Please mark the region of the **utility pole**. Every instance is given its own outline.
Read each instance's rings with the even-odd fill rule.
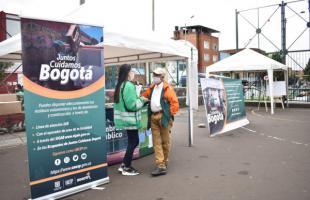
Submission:
[[[236,23],[235,21],[236,25],[236,50],[238,51],[239,50],[238,41],[239,43],[238,38],[238,12],[236,8],[235,11],[235,19]]]
[[[309,30],[309,50],[310,48],[310,0],[308,0],[308,11],[309,19],[307,25],[307,26]]]
[[[281,4],[280,3],[281,9],[281,48],[282,54],[281,52],[282,59],[282,63],[285,64],[286,64],[286,56],[287,52],[286,47],[286,25],[285,10],[286,2],[285,4],[283,0]]]
[[[155,31],[155,0],[152,0],[152,31]]]
[[[260,21],[259,20],[260,16],[259,11],[259,7],[257,10],[257,21],[258,19],[257,25],[258,23],[256,31],[258,40],[258,49],[260,49],[260,35],[261,31],[260,26]]]

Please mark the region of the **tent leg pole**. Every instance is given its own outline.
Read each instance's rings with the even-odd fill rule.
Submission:
[[[191,77],[189,75],[191,71],[192,63],[191,61],[190,63],[188,59],[187,64],[187,84],[188,108],[188,142],[188,146],[191,147],[192,147],[193,143],[193,115],[192,110],[193,112],[191,100],[190,89],[192,84],[191,81]],[[190,61],[194,60],[193,59],[193,56],[192,49],[191,50],[191,57]]]
[[[270,96],[271,112],[272,116],[274,113],[274,100],[273,85],[273,69],[268,69],[269,86]]]
[[[191,147],[192,145],[191,130],[191,109],[189,105],[188,110],[188,115],[189,115],[188,119],[189,123],[188,125],[189,131],[188,129],[189,133],[188,142],[188,146]]]
[[[289,107],[289,97],[288,82],[288,70],[289,70],[288,68],[285,72],[284,70],[285,75],[286,87],[286,105],[288,109]]]
[[[192,122],[191,118],[192,120],[191,105],[191,97],[189,91],[190,91],[190,87],[191,83],[190,84],[190,79],[189,75],[188,76],[187,74],[187,79],[188,79],[187,85],[188,99],[188,135],[189,133],[188,138],[188,146],[191,147],[192,147],[192,142],[193,144],[192,137]],[[189,63],[188,62],[188,69],[189,68]],[[188,73],[186,73],[189,74],[189,69],[188,70]]]

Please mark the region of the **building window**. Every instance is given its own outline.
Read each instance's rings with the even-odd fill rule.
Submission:
[[[209,62],[210,61],[210,57],[209,54],[204,54],[204,61]]]
[[[216,51],[218,50],[217,44],[213,44],[213,50]]]
[[[209,42],[208,41],[204,41],[204,49],[209,49]]]
[[[217,62],[218,60],[218,56],[217,55],[213,55],[213,62]]]
[[[7,30],[6,38],[9,38],[21,32],[20,27],[20,23],[19,18],[13,15],[7,14],[6,25],[7,29],[6,32]]]

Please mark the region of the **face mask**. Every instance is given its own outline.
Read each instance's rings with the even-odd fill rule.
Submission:
[[[136,75],[132,72],[130,72],[128,76],[128,80],[131,81],[133,81],[135,76]]]
[[[159,77],[153,77],[153,82],[154,84],[158,84],[161,83],[161,78]]]

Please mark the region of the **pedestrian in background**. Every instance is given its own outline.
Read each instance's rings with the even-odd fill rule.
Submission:
[[[133,83],[135,72],[128,63],[120,66],[118,81],[115,89],[114,98],[114,117],[115,127],[118,129],[123,129],[127,131],[128,143],[125,155],[122,163],[118,170],[123,175],[138,175],[139,173],[132,165],[132,161],[134,150],[139,143],[138,129],[141,127],[141,108],[143,107],[144,103],[148,101],[148,99],[143,97],[139,97],[137,94],[135,85]]]
[[[169,159],[169,155],[171,146],[171,130],[173,123],[174,119],[174,115],[178,112],[179,108],[179,104],[178,99],[173,88],[164,80],[165,76],[165,72],[163,68],[158,68],[153,71],[153,82],[142,95],[150,100],[149,110],[151,131],[152,131],[153,146],[155,155],[156,168],[150,173],[155,176],[163,175],[167,173],[167,167]]]

